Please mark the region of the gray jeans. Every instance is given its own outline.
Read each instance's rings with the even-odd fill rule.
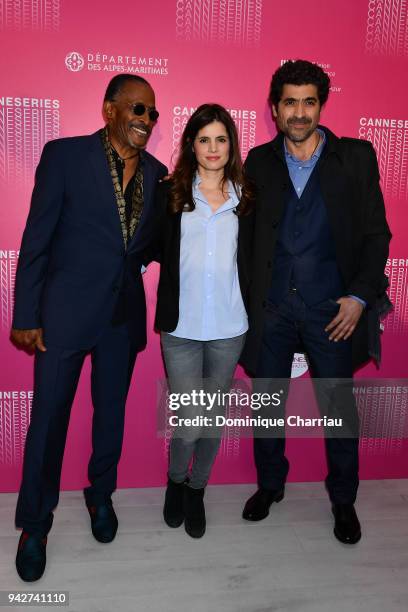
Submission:
[[[171,393],[189,393],[194,389],[215,393],[219,391],[224,394],[229,391],[235,369],[244,344],[246,334],[226,339],[200,341],[180,338],[161,332],[161,344]],[[196,489],[205,487],[220,445],[222,431],[211,430],[205,437],[200,435],[200,427],[186,428],[182,435],[173,435],[170,446],[168,477],[175,482],[182,482],[189,476],[189,486]],[[200,406],[192,412],[191,407],[177,413],[181,416],[195,416],[206,413],[205,406]],[[218,407],[217,411],[218,415],[222,409]],[[190,462],[192,471],[189,475]]]

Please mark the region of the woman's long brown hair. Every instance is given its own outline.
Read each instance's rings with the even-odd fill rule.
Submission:
[[[253,187],[244,174],[239,146],[237,130],[233,119],[225,108],[217,104],[204,104],[199,106],[189,119],[186,125],[181,138],[179,155],[172,176],[172,180],[169,195],[169,210],[173,213],[194,210],[195,205],[192,193],[192,185],[198,166],[195,154],[193,150],[193,144],[198,132],[207,125],[215,121],[221,122],[225,126],[229,139],[230,145],[228,162],[224,168],[223,186],[230,180],[240,200],[236,210],[237,215],[247,215],[253,206],[254,198]]]

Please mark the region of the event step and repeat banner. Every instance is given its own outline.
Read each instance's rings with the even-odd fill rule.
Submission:
[[[331,93],[321,121],[339,135],[371,140],[377,153],[388,218],[394,236],[386,271],[390,282],[389,295],[395,308],[384,322],[382,369],[369,365],[358,372],[358,378],[371,378],[370,392],[376,396],[376,420],[370,430],[370,410],[364,414],[363,431],[370,433],[361,440],[362,478],[406,477],[408,449],[403,433],[406,429],[407,387],[388,380],[407,377],[408,301],[408,217],[406,210],[408,195],[408,83],[408,17],[406,0],[357,0],[340,2],[333,0],[293,0],[288,4],[271,0],[151,0],[147,3],[73,0],[0,0],[1,51],[0,56],[0,353],[0,490],[11,491],[18,488],[24,444],[32,401],[32,358],[12,346],[9,340],[15,274],[34,175],[44,144],[51,139],[94,132],[102,126],[101,105],[107,83],[116,74],[127,72],[144,76],[154,87],[160,118],[147,149],[171,168],[184,125],[199,103],[217,102],[227,106],[237,124],[243,158],[251,147],[272,139],[276,132],[266,100],[272,72],[288,59],[304,58],[321,65],[332,78]],[[148,348],[138,358],[127,408],[126,434],[120,470],[119,486],[153,486],[165,483],[169,432],[157,433],[157,380],[164,377],[157,334],[152,330],[158,269],[153,263],[144,277],[148,303]],[[63,488],[80,488],[86,481],[86,466],[90,450],[91,409],[88,362],[84,369],[73,410],[63,470]],[[233,429],[227,429],[211,482],[248,482],[254,480],[251,440]],[[292,480],[318,480],[325,476],[322,439],[292,439],[288,441]],[[308,377],[308,365],[303,355],[295,355],[293,377]]]

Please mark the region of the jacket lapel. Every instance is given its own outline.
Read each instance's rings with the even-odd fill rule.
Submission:
[[[95,183],[97,192],[101,207],[101,221],[104,217],[109,228],[109,232],[114,240],[124,248],[123,237],[113,184],[106,157],[98,131],[90,137],[89,158],[91,169]]]
[[[145,155],[142,162],[143,166],[143,211],[138,225],[131,239],[128,244],[128,250],[133,246],[142,230],[143,227],[146,226],[153,211],[153,206],[152,199],[155,180],[154,171],[148,157]]]
[[[353,210],[353,198],[354,184],[352,178],[347,174],[343,158],[340,139],[335,136],[332,132],[323,126],[318,126],[326,133],[326,145],[319,168],[320,185],[324,201],[327,209],[329,221],[336,249],[337,260],[340,270],[348,269],[344,261],[348,261],[349,247],[352,243],[352,233],[353,217],[356,211]]]
[[[260,189],[262,190],[261,199],[265,204],[265,212],[274,228],[278,225],[285,209],[286,203],[286,199],[285,195],[290,185],[290,179],[283,153],[283,135],[279,134],[270,144],[260,165]]]

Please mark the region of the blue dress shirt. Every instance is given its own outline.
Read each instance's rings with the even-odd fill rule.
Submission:
[[[299,160],[288,151],[286,144],[286,140],[284,138],[284,143],[285,157],[290,177],[297,196],[300,198],[307,183],[316,164],[319,159],[325,144],[326,137],[324,131],[317,129],[317,131],[320,135],[321,141],[311,158],[307,160]]]
[[[237,263],[238,219],[234,211],[239,201],[232,184],[228,185],[229,199],[214,212],[199,188],[202,179],[197,174],[193,182],[193,194],[195,210],[183,212],[181,220],[179,322],[172,335],[184,338],[203,341],[236,337],[246,332],[248,327],[247,316],[240,290]]]
[[[326,139],[325,133],[321,130],[317,129],[321,139],[320,143],[310,159],[306,160],[300,160],[291,154],[288,150],[286,145],[286,141],[284,138],[284,146],[285,158],[291,180],[298,198],[300,198],[307,183],[321,155]],[[348,295],[366,307],[366,302],[357,296],[353,295]]]

